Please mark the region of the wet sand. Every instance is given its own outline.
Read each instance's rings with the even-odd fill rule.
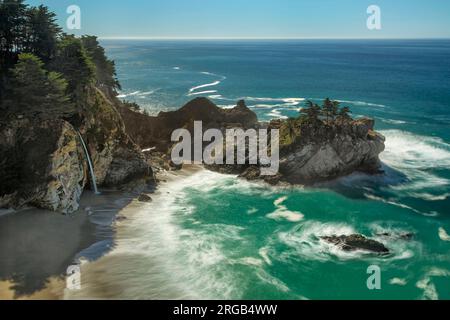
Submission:
[[[180,171],[174,172],[160,172],[157,177],[161,182],[155,195],[150,194],[153,190],[140,188],[131,192],[124,192],[101,190],[102,194],[98,197],[90,191],[85,191],[82,197],[79,211],[69,216],[43,210],[31,209],[14,212],[4,210],[0,212],[0,299],[65,299],[65,278],[67,267],[74,264],[82,264],[95,261],[101,258],[114,248],[115,242],[116,229],[145,204],[136,200],[141,192],[148,193],[153,197],[164,190],[164,184],[183,176],[188,176],[202,168],[198,166],[190,166]],[[104,296],[108,298],[115,298],[105,292]]]

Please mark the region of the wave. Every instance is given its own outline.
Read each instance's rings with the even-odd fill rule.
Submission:
[[[121,98],[125,98],[131,96],[135,96],[139,94],[140,93],[142,92],[140,91],[136,91],[126,94],[120,94],[116,97]]]
[[[345,100],[336,100],[341,103],[346,103],[355,105],[360,106],[370,106],[382,108],[387,108],[387,106],[386,105],[373,103],[363,101]]]
[[[350,235],[359,233],[353,226],[345,223],[337,223],[313,221],[307,221],[287,232],[280,232],[278,236],[280,241],[291,248],[290,252],[284,252],[278,257],[288,262],[294,259],[303,259],[324,261],[329,260],[334,257],[343,260],[364,259],[373,260],[388,259],[393,260],[408,259],[414,256],[414,252],[420,252],[420,244],[414,241],[400,241],[397,239],[378,236],[378,232],[391,232],[393,235],[406,233],[406,229],[400,227],[392,228],[385,228],[381,222],[370,226],[373,231],[371,238],[383,243],[392,253],[388,256],[377,256],[371,255],[366,251],[360,250],[349,252],[343,251],[335,245],[320,239],[325,236],[344,235]]]
[[[418,194],[417,190],[425,191],[424,189],[428,190],[437,189],[440,191],[450,184],[449,180],[434,173],[433,170],[448,169],[450,166],[450,145],[438,137],[423,136],[400,130],[385,130],[380,132],[386,137],[385,150],[380,156],[381,160],[389,166],[405,174],[409,181],[406,183],[391,188],[407,192],[409,196],[414,196]],[[447,197],[447,193],[440,195],[435,195],[435,197]],[[425,194],[422,198],[426,197]]]
[[[284,115],[281,114],[280,110],[276,109],[274,109],[267,113],[267,116],[269,116],[276,119],[288,119],[288,117]]]
[[[438,232],[439,238],[443,241],[450,241],[450,236],[443,227],[439,228]]]
[[[205,95],[215,93],[217,93],[217,90],[207,90],[209,91],[194,92],[190,93],[189,96],[200,95]]]
[[[433,267],[425,273],[421,280],[416,283],[416,287],[423,290],[422,299],[427,300],[438,300],[439,298],[438,292],[435,285],[432,281],[434,277],[450,277],[450,272],[449,270]]]
[[[190,90],[189,88],[189,92],[190,94],[199,89],[205,88],[213,86],[216,86],[222,82],[220,81],[214,81],[214,82],[201,85],[193,87]]]
[[[398,125],[407,124],[408,122],[402,120],[388,119],[383,118],[379,118],[381,121],[389,124]]]
[[[303,214],[297,211],[291,211],[284,205],[282,204],[289,198],[285,196],[274,201],[274,205],[277,209],[275,211],[265,216],[269,218],[276,220],[285,219],[291,222],[298,222],[302,220],[303,220],[304,216]]]

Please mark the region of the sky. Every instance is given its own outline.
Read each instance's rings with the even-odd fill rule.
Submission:
[[[446,0],[231,0],[29,0],[25,2],[31,5],[44,4],[57,14],[60,25],[64,27],[66,32],[73,33],[77,35],[86,34],[96,35],[102,38],[280,38],[450,38],[450,1]],[[81,11],[81,30],[67,30],[66,21],[69,16],[66,12],[69,5],[78,5]],[[371,5],[378,5],[381,10],[381,30],[368,30],[366,22],[369,16],[366,9]]]

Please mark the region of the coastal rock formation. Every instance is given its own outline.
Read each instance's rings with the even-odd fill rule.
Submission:
[[[166,152],[172,147],[171,136],[173,131],[177,129],[184,128],[193,131],[193,127],[194,121],[202,121],[204,131],[210,128],[224,129],[229,127],[252,128],[258,126],[258,120],[256,114],[247,107],[244,101],[239,101],[234,109],[223,109],[218,107],[206,98],[196,98],[189,102],[179,110],[168,112],[160,112],[158,116],[148,116],[142,113],[134,111],[123,105],[119,109],[125,123],[126,131],[130,136],[142,149],[153,148],[161,152]]]
[[[152,171],[143,154],[125,132],[121,117],[114,105],[100,91],[95,90],[83,111],[77,115],[77,120],[60,118],[60,115],[54,113],[52,119],[48,116],[15,115],[0,123],[0,157],[1,161],[0,178],[1,182],[0,193],[0,208],[20,208],[27,205],[64,213],[70,213],[77,210],[80,197],[85,187],[91,183],[88,173],[88,167],[85,154],[75,126],[77,125],[93,161],[94,172],[99,186],[115,187],[140,178],[153,179]]]
[[[86,178],[83,152],[76,132],[70,124],[62,120],[46,120],[39,123],[33,123],[27,118],[0,125],[0,175],[2,183],[0,189],[0,207],[8,207],[19,208],[25,205],[66,213],[72,212],[78,209],[78,202],[86,182]]]
[[[279,174],[272,176],[260,176],[260,166],[238,165],[211,165],[205,166],[211,170],[231,174],[236,174],[249,180],[261,179],[271,184],[276,184],[281,181],[296,184],[309,184],[332,179],[358,171],[374,174],[380,172],[381,165],[379,154],[384,151],[385,138],[374,130],[375,120],[364,118],[355,120],[341,121],[314,127],[298,124],[299,132],[292,142],[286,143],[280,142],[280,163]],[[142,113],[134,111],[125,105],[119,108],[125,123],[126,130],[142,149],[153,148],[157,152],[168,154],[173,144],[170,140],[173,131],[180,128],[184,128],[193,131],[193,124],[197,119],[203,122],[203,131],[211,128],[224,129],[237,127],[245,129],[254,128],[279,129],[282,137],[286,128],[286,120],[275,120],[269,123],[259,123],[255,113],[247,108],[244,101],[239,101],[234,109],[221,109],[206,98],[196,98],[177,111],[169,112],[162,112],[156,117],[148,116]]]
[[[97,90],[91,95],[89,103],[90,108],[87,108],[83,115],[84,119],[81,129],[82,134],[87,144],[93,161],[94,173],[99,186],[115,186],[129,182],[136,178],[145,177],[152,177],[152,172],[150,167],[146,161],[144,156],[135,143],[133,142],[125,131],[125,127],[121,116],[116,107],[118,102],[105,96],[100,90]]]
[[[320,238],[329,243],[333,244],[337,246],[344,251],[351,251],[362,250],[384,255],[389,254],[389,249],[385,247],[382,243],[367,238],[362,235],[358,234],[352,234],[354,235],[326,236]]]
[[[297,183],[310,183],[330,179],[349,174],[355,171],[360,171],[370,173],[378,173],[382,164],[379,159],[379,154],[384,151],[385,145],[384,146],[385,139],[382,135],[374,131],[374,120],[365,118],[353,121],[345,126],[334,128],[327,128],[328,130],[324,132],[317,132],[312,136],[299,139],[299,142],[286,149],[280,160],[280,171],[285,179],[290,182]]]

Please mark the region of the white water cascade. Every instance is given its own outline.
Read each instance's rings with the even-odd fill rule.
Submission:
[[[95,176],[91,159],[86,145],[84,141],[80,132],[78,130],[77,132],[83,146],[84,151],[86,156],[89,167],[89,171],[91,176],[91,179],[95,194],[100,194],[97,187],[96,180]]]

